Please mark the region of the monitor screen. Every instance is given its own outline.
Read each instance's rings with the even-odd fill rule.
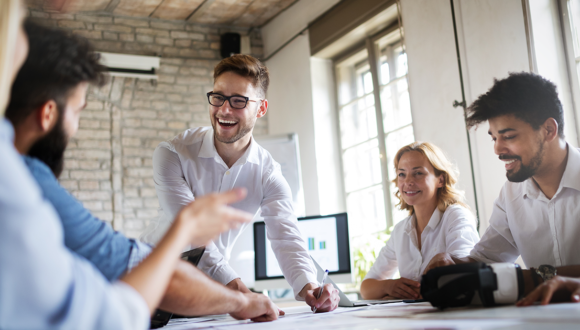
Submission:
[[[306,244],[307,249],[311,257],[319,263],[321,267],[329,270],[329,274],[346,274],[351,272],[347,213],[341,213],[332,215],[298,218],[298,227]],[[255,280],[262,280],[283,278],[283,275],[269,241],[266,236],[266,226],[264,222],[255,222],[254,227],[255,269]]]

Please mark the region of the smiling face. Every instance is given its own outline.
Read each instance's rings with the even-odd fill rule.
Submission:
[[[437,176],[433,167],[427,158],[420,151],[408,151],[403,154],[399,161],[397,171],[397,183],[400,195],[407,204],[415,208],[418,206],[428,206],[433,207],[437,205],[437,190],[444,186],[444,179],[443,175]]]
[[[542,163],[545,154],[542,139],[540,132],[533,129],[531,125],[517,118],[513,115],[505,115],[489,119],[489,133],[494,143],[494,151],[505,164],[506,174],[508,180],[512,182],[522,182],[536,174]]]
[[[241,109],[233,108],[227,100],[221,107],[210,105],[210,118],[214,131],[215,139],[220,142],[228,144],[234,143],[243,138],[251,136],[256,120],[261,117],[266,113],[267,105],[267,100],[260,100],[258,91],[252,84],[250,80],[235,73],[231,72],[226,72],[215,78],[214,88],[213,92],[221,94],[227,97],[236,95],[250,98],[245,108]]]

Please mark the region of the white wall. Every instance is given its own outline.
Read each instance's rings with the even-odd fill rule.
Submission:
[[[267,115],[269,134],[276,135],[294,132],[298,134],[305,203],[305,209],[306,215],[315,215],[320,214],[317,168],[313,114],[312,87],[310,75],[310,53],[308,35],[306,31],[290,43],[266,63],[270,73],[270,86],[267,96],[269,103],[269,110]]]
[[[469,205],[475,210],[474,192],[472,183],[470,162],[468,152],[467,133],[465,128],[462,107],[454,108],[452,105],[455,100],[461,101],[461,91],[450,5],[448,0],[429,0],[425,1],[409,0],[402,0],[401,9],[405,32],[405,38],[408,60],[408,80],[414,131],[416,140],[431,142],[440,147],[457,167],[460,173],[459,188],[465,192]]]
[[[472,103],[478,96],[486,92],[493,84],[494,78],[501,79],[507,77],[509,72],[529,71],[529,63],[522,4],[521,0],[503,0],[469,1],[456,1],[457,5],[456,10],[459,14],[460,23],[459,28],[463,35],[460,41],[466,91],[466,100],[468,104]],[[493,145],[488,134],[488,124],[486,123],[471,133],[478,197],[480,202],[481,232],[487,227],[493,204],[506,180],[504,164],[499,161],[493,150]]]
[[[277,49],[290,39],[309,25],[313,21],[341,0],[299,0],[284,11],[261,29],[264,48],[264,53],[266,58],[272,54]]]
[[[340,149],[337,137],[340,135],[339,129],[334,78],[334,66],[331,60],[316,58],[311,58],[311,67],[313,111],[315,130],[315,141],[319,192],[320,214],[334,214],[346,211],[346,206],[342,176],[341,157]]]
[[[473,210],[474,202],[465,126],[460,108],[454,109],[450,106],[454,99],[460,100],[461,95],[450,4],[448,0],[402,0],[402,13],[406,34],[406,41],[409,60],[409,71],[410,93],[415,132],[418,139],[433,141],[447,152],[450,157],[456,161],[461,172],[460,185],[465,191]],[[502,79],[510,72],[529,71],[529,66],[521,0],[488,0],[484,1],[456,0],[455,5],[466,100],[468,105],[492,86],[494,78]],[[479,129],[470,132],[481,225],[481,233],[487,227],[493,204],[505,180],[505,171],[494,153],[487,131],[487,124],[483,124]]]
[[[267,97],[271,106],[267,115],[270,135],[274,135],[294,132],[298,132],[306,215],[314,215],[344,211],[343,197],[338,194],[337,190],[342,188],[340,182],[335,182],[333,187],[325,186],[330,174],[336,177],[338,160],[331,150],[322,150],[330,157],[335,157],[334,169],[324,167],[324,162],[319,164],[317,160],[317,148],[331,148],[328,143],[317,144],[317,138],[327,133],[336,133],[329,126],[317,135],[314,122],[315,114],[314,103],[323,104],[313,98],[313,84],[320,86],[328,83],[328,74],[322,74],[313,78],[314,72],[324,72],[324,66],[320,67],[317,62],[313,62],[316,69],[311,68],[308,31],[306,31],[266,61],[271,81]],[[269,56],[326,11],[336,4],[340,0],[300,0],[262,28],[262,35],[265,57]],[[328,113],[327,109],[322,111]]]

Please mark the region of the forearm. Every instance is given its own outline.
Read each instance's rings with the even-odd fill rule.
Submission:
[[[557,276],[574,277],[576,278],[580,277],[580,265],[574,265],[572,266],[567,266],[557,267]]]
[[[363,299],[380,299],[388,295],[386,288],[387,280],[365,279],[361,285],[360,291]]]
[[[185,230],[180,230],[179,225],[174,224],[157,246],[147,258],[130,272],[120,279],[133,287],[143,298],[152,312],[158,305],[179,260],[179,254],[188,241]]]
[[[478,261],[470,257],[461,257],[451,256],[453,260],[456,264],[473,263],[478,262]]]
[[[538,286],[544,283],[543,279],[539,275],[535,274],[530,270],[523,270],[524,282],[525,289],[523,294],[527,295],[531,292]],[[580,265],[575,265],[573,266],[567,266],[557,267],[557,276],[574,277],[580,277]],[[533,277],[535,277],[535,282]]]
[[[244,303],[243,293],[232,290],[213,280],[192,265],[181,260],[177,265],[176,270],[172,277],[166,292],[159,307],[164,310],[183,315],[192,316],[196,315],[221,314],[236,312]]]
[[[239,291],[243,293],[251,293],[251,292],[247,287],[241,280],[240,278],[236,278],[225,286],[233,290]]]

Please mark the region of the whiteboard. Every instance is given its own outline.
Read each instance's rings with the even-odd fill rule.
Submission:
[[[292,192],[295,213],[297,217],[303,217],[305,212],[304,198],[301,171],[300,167],[299,146],[298,135],[294,133],[282,135],[254,137],[255,141],[272,155],[273,159],[280,164],[281,168],[282,174],[288,183]],[[254,267],[254,249],[253,226],[248,226],[242,233],[235,243],[228,261],[229,265],[235,270],[247,287],[252,288],[255,282]],[[262,221],[259,210],[253,221]]]
[[[304,197],[300,165],[299,148],[298,135],[295,133],[285,135],[256,137],[256,142],[270,153],[274,160],[280,164],[281,168],[282,174],[288,183],[292,191],[292,195],[294,204],[294,210],[297,217],[303,217],[305,213]]]

